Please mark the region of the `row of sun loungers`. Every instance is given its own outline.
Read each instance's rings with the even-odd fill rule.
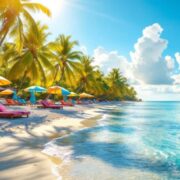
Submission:
[[[24,117],[29,117],[30,113],[29,111],[15,110],[8,110],[4,105],[9,105],[7,106],[14,105],[23,105],[18,102],[12,99],[6,99],[6,102],[3,106],[3,104],[0,103],[0,118],[13,118],[22,117],[26,116]],[[63,106],[74,106],[74,104],[70,102],[66,102],[63,100],[59,102],[62,104],[54,104],[53,102],[45,100],[41,100],[43,101],[40,101],[38,107],[44,108],[57,109],[63,109]],[[76,104],[81,105],[90,104],[90,102],[83,102],[79,100],[76,103]]]

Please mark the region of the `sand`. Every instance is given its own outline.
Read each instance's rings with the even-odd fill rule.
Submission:
[[[110,104],[106,103],[106,104],[95,104],[83,106],[77,105],[74,107],[66,107],[62,110],[42,109],[34,107],[10,107],[16,109],[26,109],[31,111],[31,114],[29,118],[22,118],[7,120],[9,119],[0,119],[0,180],[7,180],[11,179],[16,180],[24,180],[36,179],[40,180],[43,179],[50,180],[57,179],[56,175],[51,168],[53,164],[57,164],[61,163],[57,158],[49,157],[43,153],[42,154],[43,147],[46,143],[53,139],[81,129],[85,127],[90,127],[95,125],[97,119],[101,118],[102,114],[100,110],[102,106],[107,106]]]

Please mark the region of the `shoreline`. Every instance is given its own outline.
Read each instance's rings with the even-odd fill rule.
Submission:
[[[59,164],[60,162],[57,158],[48,156],[42,152],[45,144],[56,138],[59,138],[82,129],[95,126],[97,122],[103,115],[100,109],[103,106],[109,107],[108,106],[116,105],[117,103],[110,102],[112,103],[102,103],[90,105],[83,106],[67,107],[63,110],[53,110],[33,108],[31,110],[32,112],[30,118],[15,119],[11,120],[6,120],[0,119],[0,126],[1,124],[0,133],[1,136],[0,139],[1,146],[0,151],[0,163],[1,179],[42,179],[46,178],[46,180],[51,179],[57,179],[57,177],[51,168],[53,164]]]

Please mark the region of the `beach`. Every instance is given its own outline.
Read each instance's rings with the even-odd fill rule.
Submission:
[[[98,110],[102,105],[107,106],[110,104],[106,103],[106,104],[96,104],[82,106],[66,107],[62,110],[42,109],[31,106],[27,106],[9,107],[12,109],[23,109],[30,110],[31,114],[29,118],[13,119],[0,119],[0,179],[6,180],[11,179],[44,179],[48,180],[57,179],[57,175],[53,168],[53,164],[59,164],[60,160],[56,158],[51,157],[42,152],[45,144],[51,140],[55,138],[63,136],[87,127],[90,127],[96,124],[96,120],[101,118],[102,114]]]

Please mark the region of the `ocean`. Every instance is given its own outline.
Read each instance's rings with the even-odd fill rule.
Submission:
[[[98,120],[96,126],[84,129],[66,136],[56,139],[46,144],[44,152],[57,157],[63,162],[55,166],[53,170],[55,172],[59,179],[76,180],[128,180],[175,180],[180,179],[180,102],[163,102],[127,102],[116,105],[102,107],[99,111],[103,114],[102,119]]]

